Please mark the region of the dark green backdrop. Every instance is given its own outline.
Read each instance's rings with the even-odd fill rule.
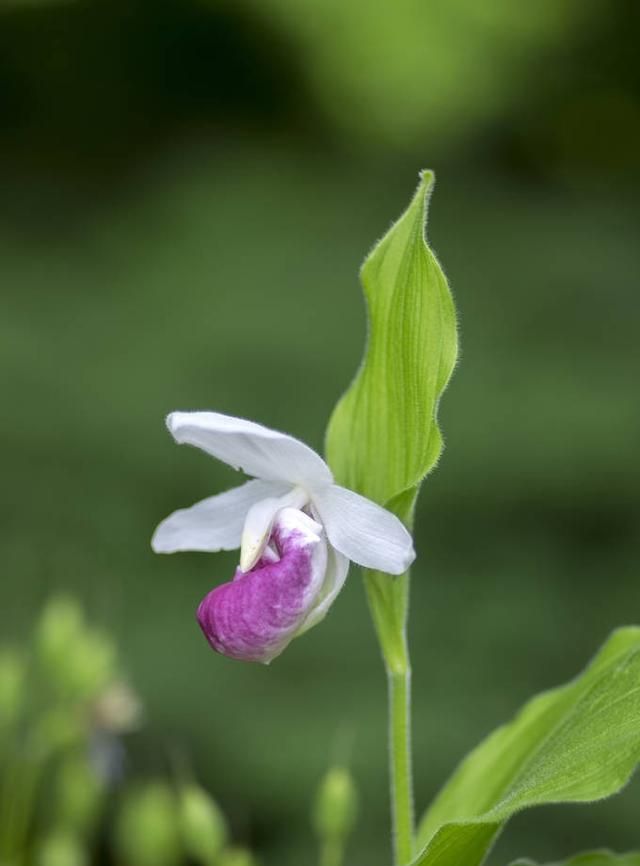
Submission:
[[[422,166],[437,170],[429,236],[449,276],[460,312],[462,360],[440,410],[447,451],[420,499],[411,610],[417,796],[422,807],[468,748],[517,709],[529,694],[572,677],[614,626],[640,620],[638,573],[639,464],[637,207],[640,131],[637,7],[631,2],[541,3],[532,11],[508,2],[397,3],[371,10],[365,2],[184,3],[0,2],[0,315],[2,636],[19,641],[49,594],[62,588],[79,594],[93,617],[117,634],[129,673],[147,706],[147,727],[128,741],[130,775],[166,772],[168,753],[181,748],[232,819],[235,834],[258,849],[265,866],[312,863],[307,810],[314,786],[339,744],[347,742],[363,805],[348,864],[386,864],[385,685],[357,571],[324,624],[297,642],[269,669],[238,664],[213,655],[195,626],[194,609],[209,587],[233,574],[233,554],[155,557],[148,546],[152,529],[169,511],[236,483],[232,473],[193,450],[175,448],[162,421],[171,409],[207,408],[242,415],[291,432],[320,449],[328,413],[355,370],[364,344],[364,313],[356,276],[361,257],[408,201]],[[517,854],[554,859],[586,846],[637,846],[638,783],[610,804],[540,810],[515,821],[492,856],[496,866]]]

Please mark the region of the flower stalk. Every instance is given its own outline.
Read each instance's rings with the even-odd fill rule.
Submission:
[[[394,866],[408,866],[413,856],[414,822],[411,735],[411,671],[407,635],[407,625],[409,590],[409,572],[396,578],[377,572],[366,572],[365,582],[370,609],[383,656],[387,676],[389,707],[389,755],[390,789]]]
[[[319,866],[342,866],[344,859],[344,847],[341,840],[333,839],[325,839],[322,845],[320,855]]]

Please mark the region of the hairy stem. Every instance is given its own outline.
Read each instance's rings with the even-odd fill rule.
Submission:
[[[394,839],[394,860],[397,866],[405,866],[411,861],[413,853],[413,802],[410,724],[410,707],[411,673],[408,667],[402,673],[388,672],[388,682],[390,709],[389,725],[391,790]]]
[[[409,574],[396,578],[370,571],[366,576],[367,591],[371,612],[384,659],[388,682],[389,704],[389,744],[391,812],[393,833],[394,866],[408,866],[412,858],[414,829],[411,742],[411,674],[406,629],[408,608]]]

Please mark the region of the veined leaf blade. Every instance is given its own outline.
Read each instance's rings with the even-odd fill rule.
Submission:
[[[369,333],[363,362],[353,382],[334,410],[327,432],[327,456],[338,482],[383,504],[401,498],[404,511],[411,511],[420,482],[436,463],[442,449],[442,441],[436,418],[439,399],[452,373],[457,356],[457,331],[454,305],[444,273],[426,242],[425,231],[429,199],[433,184],[433,173],[421,172],[420,184],[409,207],[368,255],[361,269],[361,278],[368,307]]]
[[[480,866],[505,823],[516,812],[535,805],[564,802],[587,802],[603,798],[617,792],[628,781],[640,758],[640,628],[628,627],[615,632],[583,673],[569,684],[534,697],[511,722],[498,729],[480,744],[460,765],[427,812],[419,826],[418,841],[423,847],[413,866],[452,866],[461,862],[468,866]]]

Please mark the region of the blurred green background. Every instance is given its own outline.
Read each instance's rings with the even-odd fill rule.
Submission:
[[[462,360],[440,410],[447,448],[420,501],[411,621],[414,670],[415,765],[418,808],[423,808],[461,756],[531,694],[572,677],[615,625],[640,620],[636,545],[640,513],[637,199],[640,179],[639,6],[630,0],[486,0],[399,0],[384,5],[356,0],[163,0],[0,1],[0,375],[2,379],[2,638],[18,642],[53,591],[71,591],[119,642],[123,663],[146,708],[146,727],[125,739],[129,777],[164,772],[173,749],[184,753],[230,819],[235,837],[257,850],[264,866],[313,863],[315,856],[308,812],[316,784],[334,755],[346,751],[361,793],[360,821],[348,854],[349,866],[388,864],[385,685],[359,576],[355,569],[326,622],[292,645],[270,669],[235,663],[212,654],[194,622],[200,597],[234,572],[234,554],[155,557],[148,546],[153,527],[169,512],[238,482],[232,473],[200,453],[173,446],[162,421],[170,409],[210,408],[259,420],[321,447],[328,414],[360,361],[366,325],[356,271],[364,253],[407,204],[421,167],[435,168],[438,180],[431,208],[429,235],[450,279],[460,312]],[[588,846],[637,847],[638,782],[612,803],[535,811],[514,821],[491,856],[496,866],[516,855],[555,859]]]

